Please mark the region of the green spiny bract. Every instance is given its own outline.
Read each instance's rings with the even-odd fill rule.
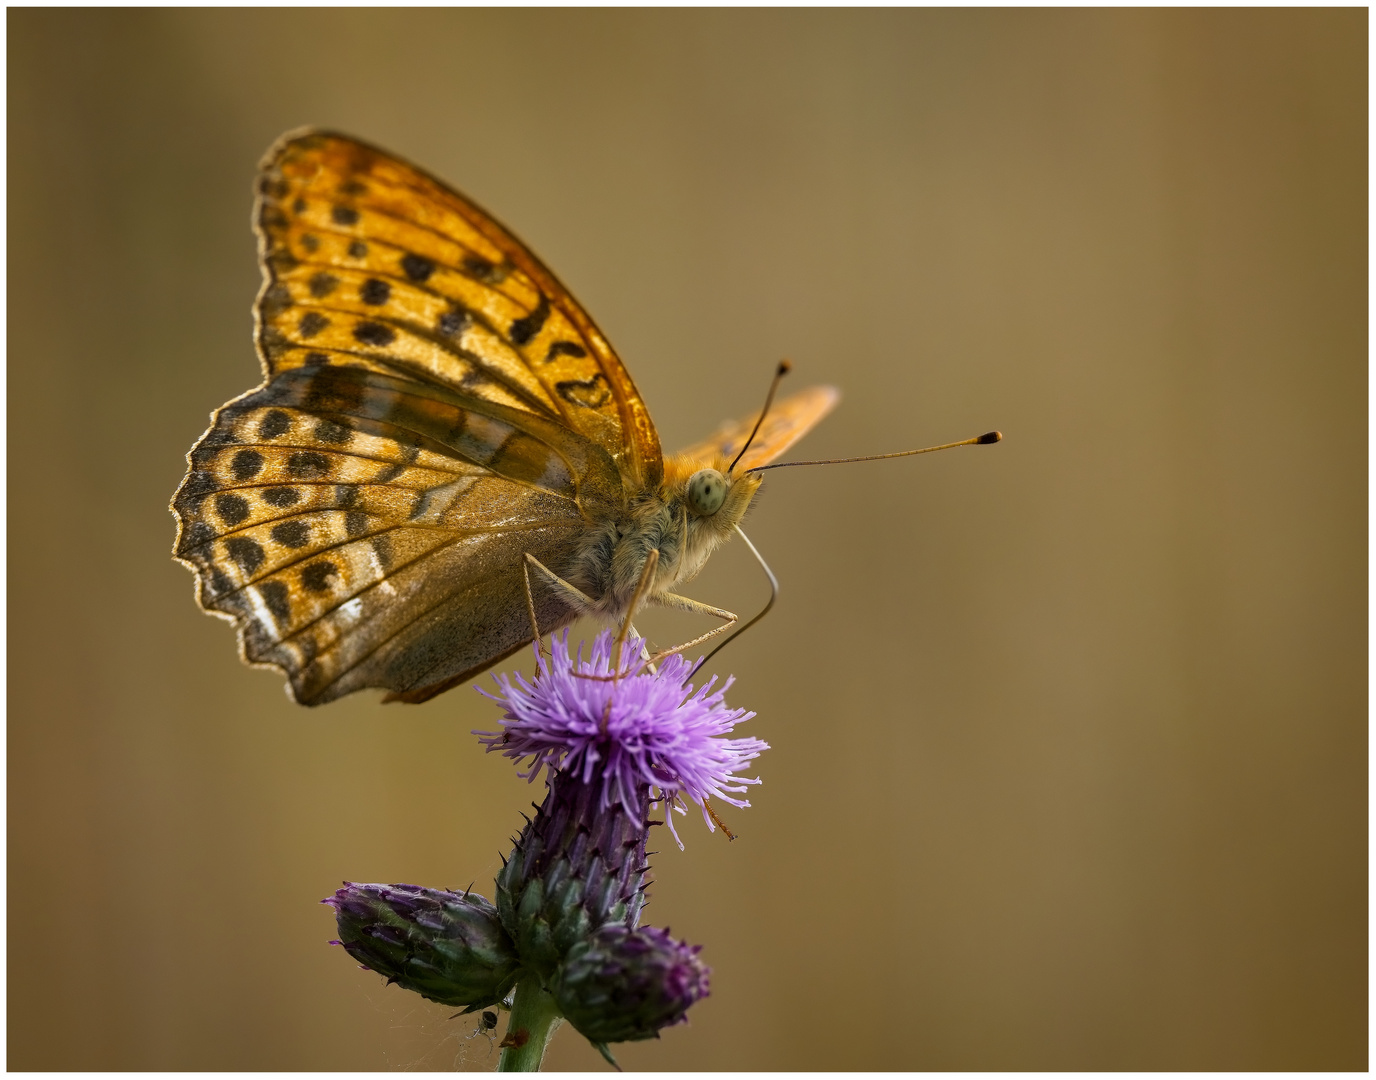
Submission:
[[[597,782],[583,783],[564,772],[555,775],[544,803],[523,830],[497,881],[497,911],[523,963],[547,983],[568,951],[608,924],[634,928],[644,903],[649,794],[643,785],[637,793],[638,814],[629,815],[619,800],[602,807],[602,786]]]

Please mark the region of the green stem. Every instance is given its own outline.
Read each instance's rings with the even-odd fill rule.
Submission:
[[[539,1071],[547,1045],[563,1019],[552,996],[544,990],[537,975],[527,973],[517,985],[497,1071]]]

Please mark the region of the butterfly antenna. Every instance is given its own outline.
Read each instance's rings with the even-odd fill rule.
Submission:
[[[1002,440],[1000,431],[992,431],[966,440],[895,453],[835,459],[823,459],[778,463],[754,467],[745,471],[756,472],[783,467],[848,463],[904,457],[969,445],[986,445],[996,443]]]
[[[783,377],[791,371],[792,364],[786,359],[780,362],[770,386],[763,409],[749,437],[727,470],[728,476],[754,440],[771,406],[778,387]]]
[[[763,569],[770,583],[771,595],[764,608],[753,618],[728,638],[719,644],[690,670],[684,681],[690,678],[727,645],[765,617],[776,602],[779,591],[778,580],[754,545],[737,525],[735,529]]]

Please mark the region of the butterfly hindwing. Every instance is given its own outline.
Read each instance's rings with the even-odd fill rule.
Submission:
[[[410,696],[496,661],[531,638],[519,573],[524,551],[557,566],[566,559],[584,529],[584,512],[599,513],[595,495],[615,482],[616,468],[602,449],[549,420],[371,370],[320,366],[290,369],[219,411],[212,428],[191,453],[191,470],[173,502],[182,525],[176,554],[198,571],[200,603],[238,623],[245,658],[285,669],[297,700],[314,705],[370,685]],[[546,596],[539,612],[543,626],[558,627],[571,615]]]

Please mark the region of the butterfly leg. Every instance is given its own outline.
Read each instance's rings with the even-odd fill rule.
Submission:
[[[522,565],[525,597],[538,657],[544,657],[544,648],[542,636],[538,623],[530,580],[529,565],[533,558],[526,552],[526,558]]]
[[[700,644],[730,629],[739,621],[739,616],[727,610],[714,607],[681,595],[665,592],[655,597],[654,602],[660,605],[692,613],[709,615],[723,620],[723,624],[687,642],[669,649],[663,650],[655,655],[654,660],[660,660],[670,655],[676,654]]]
[[[543,656],[544,646],[536,612],[530,578],[530,568],[532,564],[566,603],[581,614],[585,615],[590,613],[594,602],[577,588],[555,574],[527,552],[522,566],[525,595],[529,617],[538,652]]]
[[[595,615],[595,601],[576,587],[553,572],[530,553],[526,551],[523,567],[525,589],[528,611],[537,647],[543,656],[543,643],[535,611],[529,573],[529,569],[533,566],[546,582],[566,604],[581,615]]]
[[[538,642],[541,636],[535,611],[529,573],[529,569],[533,567],[562,600],[581,615],[591,615],[596,613],[596,602],[576,587],[559,576],[543,564],[527,551],[523,568],[526,598],[529,616],[535,638]]]
[[[648,552],[641,576],[616,639],[613,657],[613,670],[618,676],[620,672],[620,660],[623,646],[635,614],[649,589],[657,567],[660,555],[659,548],[653,548]]]
[[[563,601],[580,615],[589,615],[595,613],[595,601],[576,587],[556,574],[543,564],[533,555],[527,552],[523,564],[523,572],[526,600],[533,633],[538,649],[543,655],[543,642],[535,610],[529,570],[532,566]]]

